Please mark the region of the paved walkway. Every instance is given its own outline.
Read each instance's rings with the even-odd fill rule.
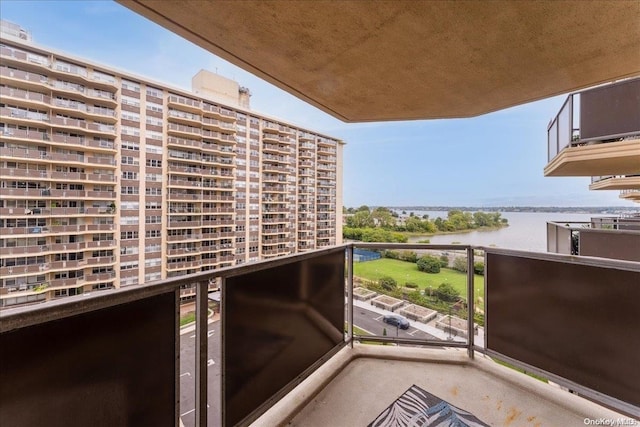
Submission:
[[[446,332],[435,327],[435,319],[427,324],[412,320],[410,325],[429,334],[443,340],[447,340],[450,335]],[[388,314],[392,314],[392,312],[377,307],[371,304],[367,301],[359,301],[354,298],[354,307],[360,307],[383,315]],[[474,344],[484,348],[484,328],[479,327],[478,334],[474,336]],[[454,341],[465,342],[466,339],[459,337],[454,337]]]

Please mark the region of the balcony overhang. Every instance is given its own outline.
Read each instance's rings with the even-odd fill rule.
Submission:
[[[638,191],[634,191],[624,192],[620,194],[620,198],[637,202],[640,202],[640,190]]]
[[[618,190],[635,189],[640,190],[640,176],[615,176],[610,178],[605,179],[592,183],[589,187],[590,190]]]
[[[639,74],[638,52],[640,48],[640,2],[587,1],[578,8],[573,1],[539,2],[493,1],[427,2],[405,1],[381,2],[341,1],[285,1],[117,0],[123,5],[196,44],[340,119],[349,122],[469,117]]]
[[[544,176],[582,176],[629,175],[640,173],[640,138],[622,141],[570,147],[563,150],[551,160],[544,170]]]

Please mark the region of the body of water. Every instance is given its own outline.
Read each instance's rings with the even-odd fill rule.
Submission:
[[[564,222],[575,222],[590,221],[591,217],[598,216],[594,214],[579,214],[535,212],[501,212],[502,217],[508,220],[509,226],[497,230],[481,231],[473,231],[466,233],[462,233],[435,235],[428,238],[432,244],[449,244],[455,243],[483,246],[494,246],[502,248],[541,252],[546,252],[546,225],[547,221]],[[414,211],[414,215],[421,216],[427,214],[431,220],[438,217],[447,218],[447,212],[440,211]],[[409,242],[416,242],[425,238],[416,237],[409,239]]]

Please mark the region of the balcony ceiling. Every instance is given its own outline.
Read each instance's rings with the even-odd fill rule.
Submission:
[[[247,70],[340,119],[349,122],[465,117],[474,116],[640,73],[640,1],[564,1],[544,2],[499,0],[490,2],[464,1],[285,1],[117,0],[127,7],[217,55]]]

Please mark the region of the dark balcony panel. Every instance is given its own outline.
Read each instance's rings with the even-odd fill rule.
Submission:
[[[635,406],[640,406],[640,370],[637,365],[640,358],[640,318],[637,314],[637,305],[640,300],[640,270],[636,264],[606,260],[598,264],[593,260],[577,260],[562,256],[486,249],[486,343],[487,349],[558,376],[587,389],[601,393]]]
[[[588,256],[608,258],[631,261],[640,262],[640,232],[613,230],[580,230],[579,235],[579,251],[581,256]]]
[[[634,134],[640,134],[640,79],[633,79],[610,85],[596,88],[582,92],[580,96],[580,140],[599,140]]]
[[[261,406],[280,397],[321,364],[323,360],[344,344],[344,328],[345,256],[344,247],[311,257],[296,258],[278,266],[228,278],[223,286],[223,373],[223,408],[224,424],[229,426],[248,422],[264,411]]]
[[[0,424],[7,426],[172,426],[176,418],[176,344],[175,339],[176,317],[175,292],[169,292],[141,300],[72,316],[11,330],[0,335]],[[35,313],[28,313],[27,319],[33,318]]]

